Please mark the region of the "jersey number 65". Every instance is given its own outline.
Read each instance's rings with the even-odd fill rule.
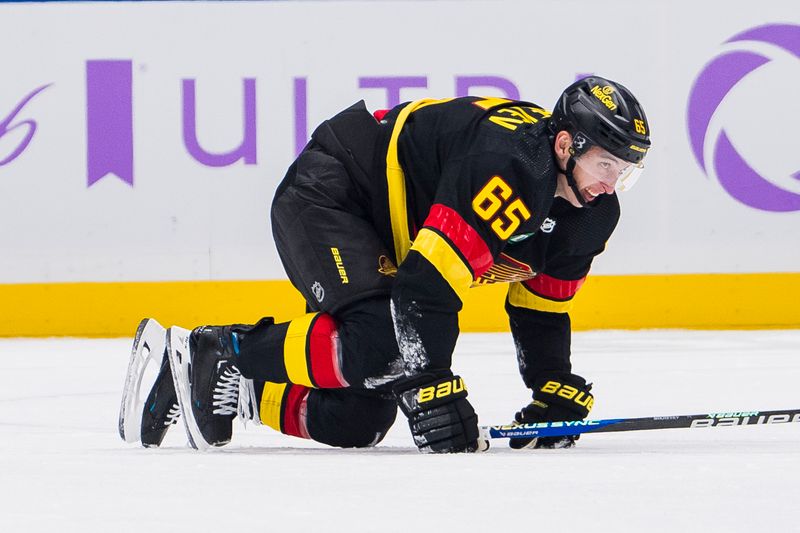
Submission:
[[[472,208],[478,216],[485,221],[491,221],[490,228],[504,241],[511,237],[522,222],[527,220],[532,216],[529,210],[519,196],[511,200],[514,190],[499,176],[493,176],[472,200]]]

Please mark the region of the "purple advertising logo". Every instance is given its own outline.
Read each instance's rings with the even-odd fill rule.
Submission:
[[[134,76],[133,59],[94,59],[85,61],[87,188],[108,176],[115,177],[133,188],[134,182]],[[257,108],[257,80],[253,78],[242,78],[242,132],[240,141],[227,151],[209,151],[200,144],[197,130],[196,79],[181,79],[182,129],[184,146],[189,156],[202,165],[212,167],[225,167],[241,162],[245,165],[256,165],[258,161]],[[19,120],[18,116],[28,103],[52,84],[39,87],[24,96],[6,118],[0,117],[0,138],[16,130],[26,134],[7,156],[0,155],[0,167],[13,161],[25,151],[37,131],[38,123],[31,119]],[[425,75],[412,76],[363,76],[358,78],[359,89],[384,91],[386,108],[394,107],[401,102],[403,89],[427,89],[429,78]],[[498,75],[473,75],[454,76],[454,96],[467,96],[474,90],[483,95],[487,91],[512,99],[520,99],[520,91],[513,81]],[[294,110],[294,136],[295,152],[299,153],[308,141],[308,104],[309,90],[308,77],[297,77],[293,79]],[[580,73],[576,79],[586,76]]]
[[[133,187],[133,121],[132,98],[132,62],[128,60],[91,60],[86,62],[87,116],[87,141],[88,187],[108,175],[114,175]]]
[[[115,176],[130,185],[134,185],[133,78],[132,60],[86,60],[87,119],[87,188],[108,175]],[[218,167],[229,166],[241,160],[247,165],[257,164],[256,99],[256,79],[246,78],[242,81],[244,86],[243,125],[243,137],[239,146],[227,152],[213,153],[203,148],[198,141],[196,113],[196,83],[194,79],[182,79],[183,131],[184,144],[189,154],[197,161],[205,166]]]
[[[725,191],[738,201],[748,206],[765,211],[784,212],[800,210],[800,194],[783,189],[763,177],[750,166],[735,148],[723,127],[715,139],[706,139],[710,122],[715,112],[735,86],[753,71],[770,62],[770,58],[756,51],[737,50],[720,54],[707,64],[697,78],[690,94],[688,106],[687,119],[691,147],[695,157],[706,174],[710,173],[709,162],[705,160],[704,151],[707,142],[713,142],[713,165],[717,179]],[[772,24],[749,29],[734,36],[725,42],[758,42],[775,46],[800,58],[800,26],[788,24]],[[791,177],[800,181],[800,171],[796,171]]]
[[[243,106],[244,124],[243,139],[239,146],[226,153],[212,153],[202,148],[198,142],[196,125],[195,80],[191,79],[182,79],[184,113],[183,114],[183,128],[184,144],[189,152],[197,161],[206,166],[217,167],[229,166],[241,160],[246,164],[253,165],[257,163],[256,97],[256,80],[251,78],[244,78],[244,102]]]
[[[37,123],[33,120],[23,120],[17,123],[11,124],[17,116],[28,103],[36,96],[52,84],[47,84],[32,91],[24,97],[10,113],[7,117],[0,121],[0,138],[13,131],[22,127],[26,127],[26,132],[25,136],[17,147],[6,157],[0,158],[0,167],[9,164],[22,154],[32,140],[37,128]]]

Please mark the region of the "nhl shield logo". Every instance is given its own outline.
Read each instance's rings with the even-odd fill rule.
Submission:
[[[556,224],[555,220],[548,217],[544,221],[541,226],[540,229],[543,233],[552,233],[555,228]]]
[[[319,281],[315,281],[311,288],[312,291],[318,302],[322,302],[324,298],[325,293],[324,289]]]

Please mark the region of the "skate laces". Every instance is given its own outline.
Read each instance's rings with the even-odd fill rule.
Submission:
[[[238,411],[238,403],[239,383],[241,375],[237,367],[231,365],[226,368],[219,378],[213,392],[213,396],[212,405],[216,408],[211,412],[216,415],[236,415]]]
[[[164,424],[166,426],[168,426],[176,423],[181,414],[180,408],[178,403],[172,404],[172,406],[166,416]]]

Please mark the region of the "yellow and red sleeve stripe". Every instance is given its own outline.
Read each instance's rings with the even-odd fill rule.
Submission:
[[[540,273],[530,280],[512,283],[509,288],[509,303],[514,306],[548,312],[565,313],[572,308],[572,299],[587,277],[576,280],[562,280]]]
[[[493,263],[492,255],[487,245],[475,229],[455,210],[442,204],[433,204],[430,210],[424,226],[438,230],[442,234],[451,242],[462,258],[466,261],[476,278],[485,273]]]
[[[307,427],[307,400],[311,389],[298,385],[266,382],[263,391],[259,404],[259,415],[262,423],[282,433],[303,438],[310,438]]]
[[[295,384],[318,388],[341,388],[349,386],[342,373],[341,366],[341,349],[336,324],[333,318],[325,313],[311,313],[290,322],[284,342],[284,363],[289,381]]]
[[[473,281],[486,272],[493,264],[492,254],[485,242],[473,227],[455,210],[442,204],[433,204],[423,227],[417,235],[411,248],[422,255],[434,266],[462,300],[464,292],[471,286]]]

